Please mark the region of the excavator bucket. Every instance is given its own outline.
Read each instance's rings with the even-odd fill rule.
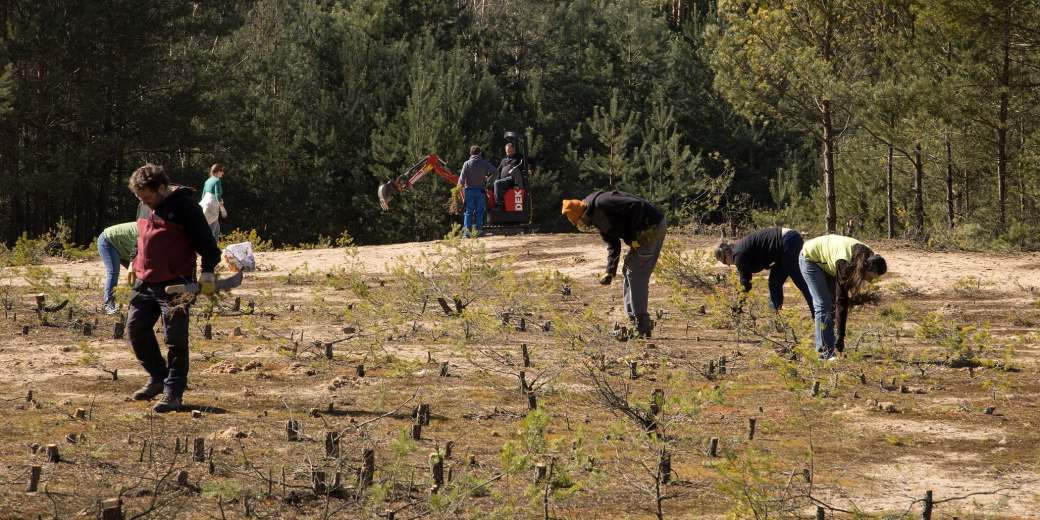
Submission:
[[[381,208],[385,211],[389,209],[389,201],[399,192],[394,185],[392,179],[380,185],[378,189],[378,196]]]

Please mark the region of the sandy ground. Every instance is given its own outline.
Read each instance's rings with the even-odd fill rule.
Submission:
[[[851,435],[859,439],[880,439],[880,450],[892,450],[892,444],[921,438],[921,445],[911,444],[901,456],[884,462],[869,460],[855,465],[843,487],[854,489],[854,496],[826,495],[838,507],[869,510],[903,508],[927,489],[941,489],[948,495],[982,493],[960,509],[971,514],[961,518],[981,518],[998,509],[1003,518],[1040,518],[1040,479],[1033,459],[1024,458],[1020,467],[989,472],[988,459],[1003,457],[1009,449],[1028,452],[1030,443],[1040,441],[1035,434],[1040,417],[1035,391],[1000,406],[1008,415],[978,417],[974,414],[951,422],[948,411],[961,406],[977,410],[986,403],[984,398],[949,397],[940,390],[922,396],[887,396],[912,412],[883,416],[860,405],[832,414]],[[888,259],[889,271],[880,284],[913,295],[924,309],[985,319],[995,317],[994,330],[1006,335],[1036,331],[1034,325],[1016,327],[1006,322],[1009,311],[1034,308],[1040,292],[1040,254],[947,253],[921,251],[896,241],[882,241],[871,245]],[[618,288],[600,289],[593,282],[605,265],[606,250],[598,236],[583,234],[496,236],[480,238],[492,256],[511,256],[519,272],[557,270],[589,288],[587,293],[598,298],[615,294]],[[0,349],[0,383],[16,381],[20,389],[66,374],[95,379],[95,372],[68,362],[70,356],[46,341],[14,339]],[[269,289],[274,277],[331,271],[344,266],[349,258],[345,249],[318,249],[258,253],[258,272],[250,273],[238,294],[250,296],[258,293],[249,280],[264,281]],[[375,276],[382,276],[390,264],[436,252],[437,242],[360,247],[354,260]],[[104,271],[100,261],[69,263],[55,262],[47,264],[59,280],[67,276],[72,283],[99,287]],[[115,348],[100,351],[102,364],[117,367],[131,378],[141,374],[123,350]],[[237,353],[231,359],[241,364],[252,358],[270,362],[260,348],[247,348],[241,340],[220,336]],[[717,240],[711,237],[679,237],[685,249],[708,255]],[[23,269],[5,269],[0,272],[0,285],[26,286]],[[325,395],[328,381],[322,380],[292,389],[299,396]],[[1025,359],[1040,357],[1040,345],[1022,342],[1017,353]],[[400,344],[398,354],[418,358],[425,354],[425,346]],[[691,342],[676,335],[661,339],[663,348],[683,349]],[[275,401],[282,387],[272,386],[248,397]],[[55,399],[82,400],[83,392],[56,390]],[[462,386],[448,394],[452,400],[464,399],[463,392],[480,390]],[[471,370],[463,357],[451,359],[453,370]],[[828,472],[841,475],[845,470],[832,457]],[[276,290],[288,294],[298,289],[281,284]],[[1014,492],[988,493],[1000,487],[1016,488]],[[318,328],[308,330],[308,339],[324,332]],[[278,377],[293,378],[299,366]],[[216,388],[199,390],[201,394],[217,392]],[[61,366],[61,370],[43,370],[48,366]],[[237,392],[226,397],[242,399]],[[495,428],[509,430],[507,423]],[[653,297],[663,299],[662,290]]]

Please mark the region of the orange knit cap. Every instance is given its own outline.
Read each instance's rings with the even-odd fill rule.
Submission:
[[[571,223],[577,226],[579,222],[586,210],[586,205],[583,200],[571,199],[566,199],[562,201],[562,214],[566,216]]]

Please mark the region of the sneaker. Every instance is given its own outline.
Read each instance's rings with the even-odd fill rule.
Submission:
[[[117,313],[118,309],[114,303],[106,303],[103,307],[103,313],[106,315],[113,315]]]
[[[162,397],[159,400],[153,407],[153,410],[158,413],[165,413],[173,411],[180,411],[182,405],[182,401],[180,397],[176,397],[168,393],[163,393]]]
[[[822,361],[838,361],[838,354],[833,350],[829,350],[819,354],[819,359]]]
[[[150,381],[144,386],[132,394],[132,399],[140,401],[147,401],[162,393],[164,388],[163,382],[159,381]]]

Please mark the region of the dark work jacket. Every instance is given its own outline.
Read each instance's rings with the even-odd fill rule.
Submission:
[[[154,211],[142,203],[139,207],[137,220],[138,230],[137,252],[133,262],[133,268],[138,279],[150,283],[161,283],[186,279],[195,279],[196,253],[202,256],[202,271],[211,273],[219,262],[221,254],[200,206],[194,201],[194,189],[180,186],[171,186],[171,192]]]
[[[769,268],[774,264],[782,262],[784,252],[780,227],[772,227],[756,231],[744,237],[733,245],[733,263],[738,270],[740,281],[745,291],[750,291],[752,275]]]
[[[607,272],[615,276],[619,262],[622,240],[629,246],[639,233],[657,226],[664,218],[663,214],[649,202],[637,196],[617,190],[613,191],[597,191],[587,196],[584,200],[586,207],[586,214],[590,215],[592,224],[599,230],[602,238],[608,247]]]
[[[498,179],[504,179],[512,177],[513,181],[517,188],[525,189],[525,174],[522,156],[518,153],[511,157],[507,156],[502,159],[498,168]]]

